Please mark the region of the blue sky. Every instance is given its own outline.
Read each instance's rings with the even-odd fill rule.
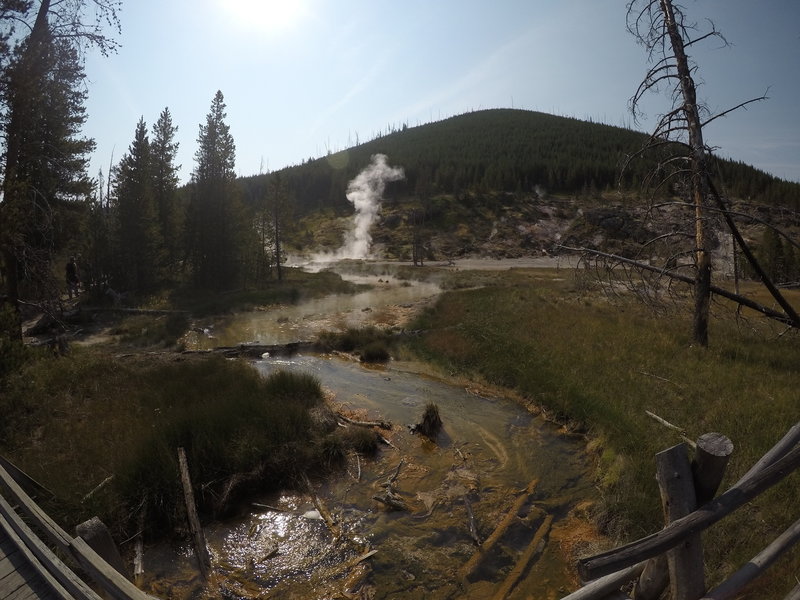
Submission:
[[[187,182],[193,169],[197,135],[217,89],[225,95],[229,123],[237,148],[236,171],[243,176],[276,169],[371,139],[377,132],[406,123],[411,126],[477,109],[511,106],[649,130],[653,118],[668,107],[669,97],[652,95],[645,104],[648,117],[636,125],[627,104],[648,67],[646,53],[625,29],[625,0],[409,0],[123,0],[119,53],[108,57],[88,54],[86,68],[89,81],[85,134],[98,142],[90,173],[93,177],[127,151],[140,116],[150,125],[167,106],[178,128],[181,182]],[[700,96],[712,110],[721,110],[768,91],[768,99],[711,124],[705,132],[706,142],[719,148],[719,153],[800,183],[800,0],[683,0],[689,18],[701,23],[709,17],[729,40],[727,48],[714,41],[690,50],[699,65]]]

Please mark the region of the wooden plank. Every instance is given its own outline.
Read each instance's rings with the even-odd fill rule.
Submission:
[[[717,522],[770,487],[781,481],[800,466],[800,447],[795,447],[781,458],[756,474],[742,484],[733,487],[695,512],[672,523],[662,530],[611,551],[578,560],[578,570],[584,580],[594,579],[614,572],[641,561],[658,555],[674,547],[693,535],[703,530]]]
[[[4,467],[9,474],[30,494],[39,493],[53,498],[54,494],[39,482],[35,480],[26,473],[17,467],[8,459],[0,455],[0,465]]]
[[[77,598],[93,600],[100,600],[100,597],[96,594],[82,581],[30,530],[4,498],[0,495],[0,526],[6,533],[26,561],[36,569],[52,589],[63,598]]]
[[[115,569],[106,562],[91,548],[87,542],[80,538],[74,538],[72,545],[72,554],[91,578],[104,588],[111,597],[117,600],[157,600],[138,588]]]
[[[0,480],[5,486],[13,500],[20,508],[33,522],[35,526],[48,536],[51,542],[64,552],[69,552],[71,537],[46,514],[30,497],[19,485],[2,465],[0,465]]]

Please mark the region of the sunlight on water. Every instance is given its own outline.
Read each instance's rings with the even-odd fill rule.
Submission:
[[[503,583],[549,514],[554,516],[553,537],[577,500],[591,497],[592,489],[580,445],[559,435],[553,428],[509,400],[481,395],[408,370],[400,363],[384,369],[367,369],[353,363],[314,356],[298,356],[291,359],[258,361],[255,367],[265,374],[275,369],[291,369],[311,373],[336,394],[337,402],[370,418],[391,420],[393,429],[382,432],[395,447],[384,447],[375,461],[351,458],[347,471],[317,490],[341,528],[342,536],[336,540],[318,515],[309,495],[288,493],[256,499],[252,514],[237,520],[215,524],[205,530],[226,598],[327,598],[368,585],[377,598],[486,598]],[[511,598],[557,598],[574,577],[556,543],[550,543],[524,573]],[[477,551],[469,532],[467,506],[469,502],[479,538],[484,541],[508,513],[514,501],[519,503],[511,525],[494,548],[466,574],[459,572]],[[198,597],[199,589],[191,562],[184,559],[168,575],[163,564],[157,568],[170,581],[169,598]],[[406,425],[417,422],[427,401],[437,403],[445,428],[435,444],[410,433]],[[411,510],[391,512],[374,499],[402,459],[403,463],[394,486]],[[165,558],[148,554],[146,567]],[[532,495],[522,492],[534,480],[538,482]],[[357,563],[371,549],[377,553]],[[356,482],[357,467],[361,467],[361,480]]]

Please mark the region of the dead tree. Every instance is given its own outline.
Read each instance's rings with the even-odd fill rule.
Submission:
[[[652,65],[630,101],[631,110],[637,119],[640,115],[640,105],[645,95],[665,88],[671,93],[672,103],[669,110],[660,116],[652,134],[642,150],[628,159],[628,163],[643,154],[658,152],[657,165],[645,183],[653,193],[675,186],[689,197],[685,205],[691,206],[693,230],[690,234],[694,243],[692,247],[694,296],[693,339],[698,345],[707,346],[710,298],[712,289],[709,220],[712,214],[721,216],[743,254],[785,313],[786,321],[793,327],[800,327],[800,318],[759,265],[739,231],[710,174],[709,158],[712,152],[703,139],[703,127],[712,121],[748,104],[766,99],[765,95],[745,101],[714,115],[697,99],[697,88],[693,76],[698,69],[687,54],[687,48],[709,38],[726,41],[713,25],[705,32],[687,22],[683,8],[669,0],[631,0],[627,6],[627,28],[646,49]],[[663,276],[674,277],[674,265],[667,262],[662,271]],[[689,234],[685,230],[659,236],[664,239]]]

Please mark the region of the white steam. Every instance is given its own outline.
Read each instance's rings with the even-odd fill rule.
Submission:
[[[369,257],[372,240],[370,230],[380,212],[382,197],[385,189],[386,183],[403,179],[405,174],[401,167],[391,167],[386,164],[387,156],[382,154],[372,155],[372,163],[359,173],[354,179],[349,182],[346,197],[354,206],[355,212],[350,230],[345,233],[342,247],[334,252],[318,254],[313,257],[313,262],[328,262],[345,259],[364,259]]]

